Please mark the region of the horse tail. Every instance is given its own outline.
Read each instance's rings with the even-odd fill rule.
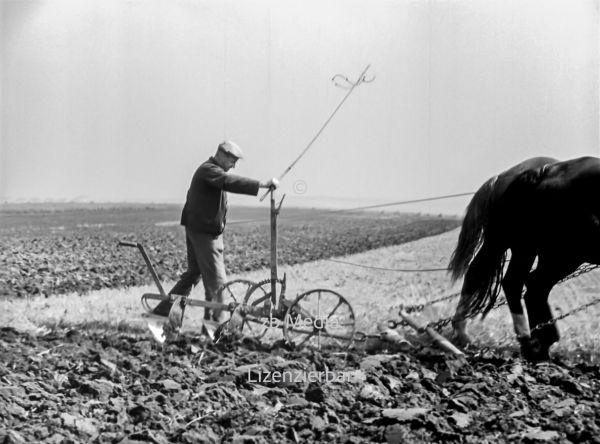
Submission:
[[[484,318],[493,307],[501,290],[501,284],[510,241],[518,231],[522,230],[527,222],[527,213],[532,203],[532,193],[543,178],[546,168],[537,168],[520,173],[501,195],[492,200],[488,199],[485,215],[486,219],[479,237],[480,247],[470,264],[465,281],[464,286],[468,291],[464,292],[466,310],[470,315],[482,311]]]
[[[504,267],[506,262],[507,250],[499,243],[486,239],[473,260],[470,271],[465,279],[465,284],[467,284],[470,291],[463,293],[466,311],[468,314],[483,313],[484,318],[493,307],[500,293]]]
[[[489,209],[497,177],[495,176],[486,181],[475,193],[468,206],[462,224],[457,245],[451,256],[448,268],[451,274],[452,281],[455,282],[465,274],[471,261],[479,247],[482,245],[484,231],[489,219]]]

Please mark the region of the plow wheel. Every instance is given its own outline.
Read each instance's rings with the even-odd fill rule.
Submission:
[[[223,304],[231,304],[229,303],[243,304],[245,296],[249,289],[253,287],[256,283],[250,280],[244,279],[237,279],[228,282],[219,288],[218,293],[218,300],[222,301]]]
[[[298,348],[306,346],[313,347],[319,350],[326,348],[347,349],[352,344],[356,328],[354,312],[349,302],[342,296],[334,291],[323,289],[314,289],[299,295],[289,307],[284,319],[284,336],[289,343]]]
[[[283,314],[285,311],[285,307],[281,314],[276,311],[280,298],[285,292],[285,278],[275,280],[276,292],[275,305],[272,305],[271,290],[271,284],[272,280],[268,279],[257,283],[249,289],[244,298],[244,304],[249,306],[243,322],[242,330],[244,335],[256,339],[260,339],[266,336],[271,337],[277,334],[277,330],[281,328]]]
[[[240,304],[244,303],[244,298],[249,289],[257,284],[252,281],[244,279],[237,279],[228,282],[221,286],[217,293],[220,295],[220,299],[225,304],[232,302]]]

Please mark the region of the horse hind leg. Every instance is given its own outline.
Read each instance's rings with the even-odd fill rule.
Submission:
[[[467,270],[464,278],[459,301],[454,315],[452,320],[453,334],[453,342],[462,347],[466,346],[472,342],[467,332],[467,319],[469,316],[469,302],[472,296],[478,288],[479,284],[478,275],[480,271],[478,265],[479,264],[481,251],[475,258]]]
[[[535,254],[517,251],[513,251],[511,259],[505,275],[502,281],[502,287],[504,291],[512,317],[514,330],[517,337],[520,341],[530,337],[529,323],[521,302],[522,293],[525,283],[535,259]]]
[[[527,290],[525,296],[525,302],[530,323],[532,329],[531,338],[527,345],[524,354],[524,358],[534,361],[545,360],[549,359],[549,348],[560,339],[560,335],[555,322],[550,323],[538,329],[541,324],[548,323],[552,318],[552,311],[548,303],[549,293],[556,283],[577,269],[578,264],[568,263],[557,259],[550,263],[541,259],[539,265],[530,275],[527,281]]]
[[[474,316],[471,312],[472,299],[474,294],[479,291],[484,284],[481,277],[489,274],[489,259],[491,254],[492,256],[494,251],[488,244],[484,243],[473,259],[466,272],[464,278],[459,301],[452,321],[453,331],[453,341],[460,346],[465,346],[469,344],[471,340],[467,333],[467,318]]]
[[[467,333],[467,317],[468,313],[467,304],[467,294],[464,290],[465,285],[463,282],[463,289],[454,315],[452,320],[453,334],[453,342],[460,347],[464,347],[472,341]]]

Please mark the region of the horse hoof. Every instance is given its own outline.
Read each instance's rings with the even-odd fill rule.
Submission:
[[[532,363],[538,363],[543,362],[550,361],[549,350],[546,350],[537,352],[522,353],[523,358],[529,362]]]
[[[544,345],[536,338],[524,338],[520,340],[521,342],[521,354],[524,359],[530,362],[535,363],[550,360],[549,353],[549,346]]]
[[[466,347],[472,343],[472,342],[470,338],[467,334],[463,333],[455,333],[452,337],[452,343],[457,346],[462,348]]]

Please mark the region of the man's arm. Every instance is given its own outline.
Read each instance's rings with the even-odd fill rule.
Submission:
[[[228,173],[216,166],[214,167],[206,167],[204,174],[204,181],[210,186],[230,192],[240,194],[257,195],[259,188],[269,188],[273,185],[276,189],[279,183],[275,178],[265,181],[260,181],[253,179]]]
[[[261,184],[261,182],[257,180],[249,178],[228,173],[225,173],[225,178],[222,189],[232,193],[253,195],[257,195]]]

